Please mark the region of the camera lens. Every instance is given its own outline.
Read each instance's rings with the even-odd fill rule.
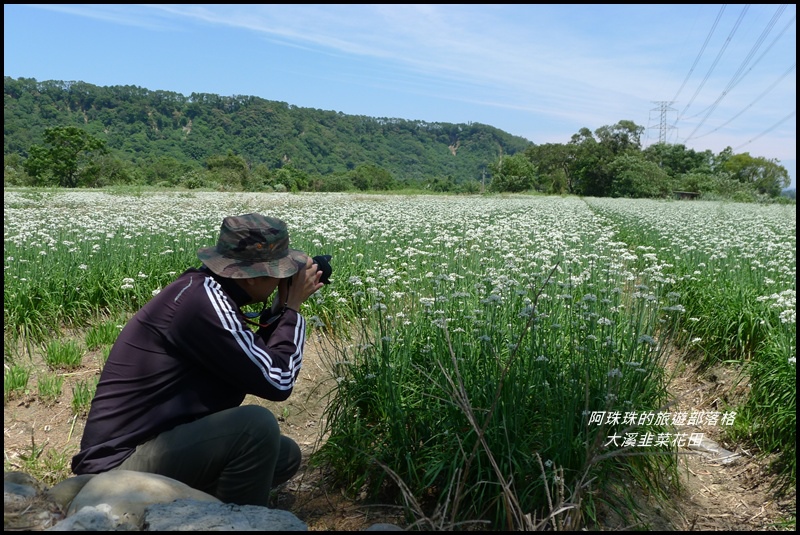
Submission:
[[[319,270],[322,271],[322,275],[320,281],[325,284],[329,284],[330,282],[329,278],[332,273],[332,268],[329,262],[331,258],[331,255],[319,255],[312,258],[317,265]]]

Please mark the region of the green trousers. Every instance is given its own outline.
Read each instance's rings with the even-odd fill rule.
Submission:
[[[159,474],[179,481],[216,497],[226,503],[267,506],[271,489],[291,478],[299,468],[301,460],[300,448],[293,440],[280,434],[279,424],[270,410],[254,405],[245,405],[216,413],[167,431],[137,447],[133,454],[115,469],[129,470]]]

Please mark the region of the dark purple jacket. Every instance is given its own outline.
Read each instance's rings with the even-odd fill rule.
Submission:
[[[289,397],[301,367],[305,337],[305,319],[298,313],[288,308],[269,330],[259,328],[255,333],[248,327],[240,307],[249,300],[246,292],[233,281],[214,275],[205,269],[191,268],[166,287],[136,313],[123,329],[113,346],[100,377],[81,442],[81,451],[72,458],[72,472],[79,474],[103,472],[118,466],[141,444],[165,431],[222,410],[239,406],[248,394],[274,401],[282,401]]]

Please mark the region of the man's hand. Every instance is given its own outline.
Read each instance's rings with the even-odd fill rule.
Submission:
[[[325,285],[320,281],[323,274],[311,257],[307,258],[305,267],[301,268],[291,279],[291,284],[289,284],[289,279],[282,279],[279,285],[279,296],[283,297],[285,294],[285,306],[294,310],[299,311],[301,305],[314,293]]]

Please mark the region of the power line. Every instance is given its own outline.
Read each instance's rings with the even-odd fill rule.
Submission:
[[[752,69],[756,65],[759,63],[795,21],[796,16],[793,16],[787,24],[764,51],[758,59],[754,61],[750,68],[737,79],[735,76],[728,88],[729,90],[736,86]],[[757,42],[760,44],[770,31],[782,13],[785,9],[786,5],[784,4],[775,14]],[[752,51],[752,55],[756,52],[758,47],[755,47]],[[741,71],[746,64],[746,61],[739,70]]]
[[[757,136],[738,146],[731,150],[737,150],[758,139],[764,135],[770,132],[779,126],[784,122],[796,114],[796,109],[794,111]]]
[[[790,72],[796,68],[796,62],[767,89],[763,92],[754,100],[741,111],[735,115],[730,119],[716,128],[699,136],[696,136],[692,139],[698,139],[715,132],[730,123],[741,115],[777,86],[779,82],[783,80]],[[796,20],[796,16],[793,16],[790,20],[779,33],[769,46],[765,50],[752,66],[748,70],[748,74],[755,64],[758,64]],[[744,75],[735,82],[737,83],[743,79]]]
[[[698,139],[704,137],[717,131],[721,128],[727,125],[737,118],[770,92],[790,73],[796,68],[796,61],[792,66],[771,85],[768,89],[763,92],[754,100],[738,113],[732,117],[727,121],[716,128],[699,136],[695,136],[691,139]]]
[[[744,7],[735,24],[713,62],[708,71],[684,110],[679,115],[678,120],[681,119],[693,102],[707,81],[729,45],[750,5],[748,4],[744,6]]]
[[[716,19],[703,44],[694,62],[682,84],[671,101],[672,104],[677,101],[677,99],[693,72],[704,52],[725,10],[726,6],[724,3],[721,7]]]
[[[780,6],[774,15],[752,47],[734,75],[732,76],[731,80],[713,104],[707,109],[707,113],[684,142],[689,141],[705,122],[719,104],[728,94],[733,87],[742,79],[746,73],[742,73],[760,47],[766,37],[772,29],[780,16],[787,6],[785,4]]]

